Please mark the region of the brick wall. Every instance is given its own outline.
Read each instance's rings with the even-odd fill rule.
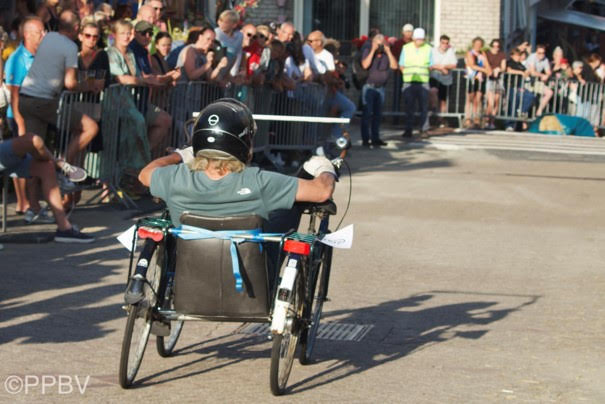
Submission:
[[[483,0],[479,2],[474,0],[442,0],[440,12],[441,20],[441,24],[440,33],[448,35],[451,39],[451,43],[455,47],[457,51],[466,51],[470,46],[471,42],[474,37],[479,36],[483,38],[487,44],[494,38],[500,37],[500,10],[501,0]]]
[[[293,0],[285,0],[281,1],[275,0],[260,0],[257,8],[248,9],[245,21],[257,25],[269,21],[281,22],[286,21],[293,21]],[[284,7],[278,7],[278,4],[284,4]]]

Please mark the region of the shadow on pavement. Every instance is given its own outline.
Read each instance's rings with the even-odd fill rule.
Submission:
[[[112,331],[103,329],[102,324],[124,315],[119,305],[107,303],[108,299],[124,291],[126,278],[122,284],[103,285],[104,278],[125,272],[123,266],[115,263],[128,255],[107,229],[92,234],[99,239],[93,244],[62,244],[22,245],[14,244],[6,245],[2,255],[2,268],[3,280],[0,284],[0,344],[17,340],[21,343],[53,343],[83,341],[102,337]]]
[[[451,291],[430,291],[409,297],[359,309],[325,312],[321,321],[326,322],[333,318],[339,323],[356,324],[372,324],[373,328],[362,342],[333,341],[319,340],[314,355],[316,363],[331,362],[327,369],[290,386],[290,393],[301,392],[334,382],[399,359],[416,351],[457,338],[476,340],[491,331],[486,326],[535,303],[541,297],[533,295],[514,295]],[[195,376],[251,359],[264,358],[269,359],[270,351],[260,346],[268,344],[265,336],[243,336],[225,335],[177,349],[175,356],[192,356],[190,361],[152,374],[138,380],[134,387],[140,388]],[[444,296],[453,296],[462,302],[421,308],[431,304],[431,300]],[[198,365],[204,362],[218,359],[222,361],[202,369]],[[155,349],[151,338],[147,349]],[[296,364],[292,371],[296,372]]]
[[[361,343],[337,342],[329,344],[329,350],[323,340],[318,342],[318,351],[314,354],[317,361],[336,361],[329,368],[290,387],[292,393],[304,391],[334,382],[399,359],[422,349],[457,338],[476,340],[491,331],[485,326],[501,320],[510,314],[535,303],[541,296],[531,295],[510,295],[452,291],[430,291],[403,299],[386,302],[379,305],[352,310],[332,311],[327,313],[322,317],[322,321],[328,321],[332,317],[337,317],[339,322],[358,324],[373,324],[374,328]],[[421,307],[439,296],[460,295],[463,302],[424,308]],[[375,319],[381,319],[378,324]]]

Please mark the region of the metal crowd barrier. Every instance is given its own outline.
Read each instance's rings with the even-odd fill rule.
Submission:
[[[536,118],[536,113],[541,98],[551,90],[552,95],[542,114],[551,113],[566,114],[585,118],[595,127],[605,128],[605,84],[599,83],[588,83],[582,84],[576,81],[557,78],[551,78],[545,83],[533,77],[525,78],[520,75],[505,73],[495,82],[495,92],[499,92],[499,99],[494,108],[493,118],[504,121],[528,121]],[[466,79],[465,69],[453,69],[451,73],[453,82],[448,88],[445,112],[437,112],[435,108],[428,114],[440,117],[455,118],[461,123],[463,119],[479,118],[483,123],[487,115],[487,90],[482,94],[481,109],[477,117],[473,117],[466,104],[472,82]],[[401,81],[396,79],[399,73],[395,72],[389,79],[385,88],[385,102],[383,106],[383,115],[397,117],[405,115],[400,85]],[[360,91],[350,87],[347,94],[351,99],[359,101]]]

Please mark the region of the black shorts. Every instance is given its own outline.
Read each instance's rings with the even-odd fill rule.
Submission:
[[[448,88],[449,86],[444,85],[440,82],[434,78],[430,78],[429,83],[430,87],[433,88],[437,88],[438,92],[438,99],[441,101],[446,101],[448,94]]]
[[[467,79],[468,88],[468,92],[470,93],[479,92],[483,94],[486,92],[486,80],[481,80],[481,81],[474,79]]]

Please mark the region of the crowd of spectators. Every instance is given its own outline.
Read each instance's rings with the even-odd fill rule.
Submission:
[[[43,142],[43,147],[54,148],[61,157],[55,161],[58,183],[52,184],[63,193],[62,209],[64,213],[72,209],[80,198],[80,191],[74,190],[74,182],[84,180],[87,175],[80,167],[84,162],[84,150],[90,147],[102,147],[100,128],[101,111],[96,108],[83,110],[73,107],[70,115],[68,145],[59,146],[57,114],[61,94],[65,89],[95,95],[115,84],[148,88],[146,96],[188,81],[204,81],[224,88],[234,85],[268,88],[277,91],[294,91],[299,83],[321,83],[327,89],[326,104],[332,115],[351,118],[356,110],[356,105],[343,94],[346,66],[336,58],[338,43],[328,41],[320,31],[314,31],[305,39],[290,23],[242,24],[239,14],[231,9],[222,12],[214,25],[204,24],[188,28],[185,42],[172,39],[162,14],[165,4],[160,0],[148,0],[133,13],[131,8],[113,9],[109,4],[90,1],[44,0],[35,9],[26,1],[20,1],[17,8],[19,14],[8,33],[0,30],[0,47],[3,57],[0,66],[6,89],[2,114],[2,137],[7,140],[5,148],[21,137]],[[174,120],[162,105],[148,104],[142,111],[131,97],[123,97],[119,92],[106,92],[106,96],[120,111],[120,162],[128,165],[123,172],[124,186],[130,185],[128,179],[136,181],[137,173],[155,155],[162,154]],[[23,212],[28,223],[50,223],[56,220],[56,200],[46,209],[39,206],[39,180],[18,178],[14,180],[17,197],[17,212]],[[58,231],[68,229],[73,232],[71,239],[82,242],[93,240],[61,219]],[[334,136],[347,135],[347,126],[334,125]],[[0,164],[0,170],[13,170],[5,158]],[[48,181],[41,187],[49,188]]]
[[[507,130],[526,130],[526,121],[531,110],[534,119],[549,111],[585,117],[596,128],[604,125],[602,107],[602,87],[595,87],[605,82],[605,66],[600,55],[593,50],[579,59],[571,61],[566,58],[560,45],[553,48],[544,44],[537,44],[533,49],[526,41],[514,46],[506,53],[503,48],[503,42],[495,37],[487,47],[483,38],[477,36],[468,45],[460,44],[461,48],[468,46],[468,50],[462,54],[456,52],[447,35],[442,35],[431,51],[416,61],[414,66],[408,66],[408,72],[419,68],[418,63],[422,65],[422,73],[406,81],[405,64],[400,56],[406,48],[414,54],[420,54],[426,45],[424,41],[424,30],[418,31],[410,23],[402,26],[401,37],[388,39],[394,55],[398,60],[402,75],[395,75],[392,110],[399,111],[402,98],[404,114],[413,109],[412,101],[419,101],[422,121],[420,132],[424,133],[429,127],[429,120],[424,118],[424,107],[446,116],[448,99],[454,104],[459,91],[464,92],[464,126],[470,128],[495,129],[495,116],[506,116],[512,119],[504,124]],[[454,77],[453,69],[463,67],[462,75]],[[404,137],[410,136],[410,123],[408,118]],[[406,99],[405,93],[409,87],[415,93]],[[358,42],[359,54],[363,54],[362,42]],[[458,87],[453,87],[456,77]],[[409,48],[416,41],[416,48]],[[375,35],[371,31],[369,41]]]
[[[91,0],[44,0],[33,10],[29,1],[18,1],[17,9],[20,14],[8,30],[0,30],[0,72],[4,79],[0,102],[4,99],[1,124],[6,138],[34,133],[48,145],[56,146],[53,129],[60,95],[64,89],[98,94],[114,83],[148,88],[147,95],[190,81],[204,81],[224,88],[240,85],[292,92],[302,83],[318,83],[324,86],[326,114],[351,119],[358,107],[346,94],[349,71],[338,54],[340,43],[327,38],[321,31],[313,31],[305,37],[289,22],[254,25],[242,20],[235,10],[222,11],[215,24],[207,23],[186,27],[186,40],[173,38],[163,17],[164,3],[160,0],[147,0],[134,12],[132,7],[117,7]],[[502,115],[502,102],[506,99],[505,114],[512,118],[527,114],[534,104],[536,117],[550,110],[556,95],[564,94],[566,99],[564,112],[579,113],[592,107],[588,97],[576,90],[587,83],[604,83],[605,69],[598,54],[592,53],[579,60],[568,61],[559,46],[553,49],[540,44],[533,49],[525,42],[504,53],[501,39],[493,39],[487,47],[482,37],[473,40],[463,58],[465,70],[465,126],[494,129],[496,115]],[[420,114],[420,133],[428,129],[428,110],[447,114],[454,69],[461,64],[448,35],[442,35],[433,47],[427,42],[424,29],[405,23],[399,38],[387,38],[377,29],[372,29],[368,41],[358,44],[360,49],[353,64],[353,80],[360,89],[358,103],[362,113],[362,145],[378,147],[385,145],[380,132],[386,85],[393,76],[395,88],[394,108],[398,110],[401,99],[407,117],[403,137],[411,137],[417,109]],[[151,158],[163,152],[174,121],[163,103],[149,104],[142,112],[129,97],[115,97],[123,115],[120,160],[129,162],[124,174],[136,182],[137,173]],[[99,111],[73,109],[70,125],[72,136],[56,165],[67,177],[58,177],[61,185],[82,180],[83,150],[99,140]],[[18,212],[25,212],[28,222],[53,221],[53,217],[38,206],[35,181],[15,180]],[[78,192],[64,191],[64,210],[70,209],[79,198]],[[333,125],[333,137],[347,135],[348,125]],[[506,127],[512,129],[516,124],[513,119]]]

